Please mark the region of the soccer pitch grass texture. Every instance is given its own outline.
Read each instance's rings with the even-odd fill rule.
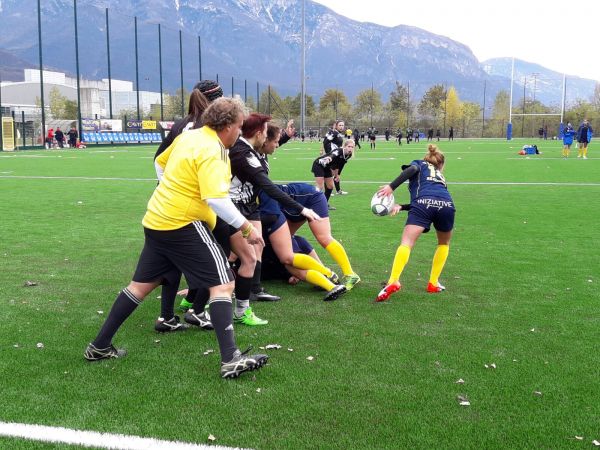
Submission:
[[[88,364],[81,355],[105,319],[118,291],[129,283],[143,243],[141,219],[155,184],[152,158],[156,147],[92,147],[82,150],[0,153],[0,178],[2,230],[0,285],[0,363],[2,402],[0,421],[36,424],[200,443],[212,434],[219,445],[262,449],[469,448],[570,448],[600,440],[599,266],[597,221],[600,217],[600,152],[592,141],[588,160],[561,158],[561,142],[535,140],[543,154],[527,158],[516,154],[525,141],[442,140],[438,145],[446,155],[445,175],[457,209],[455,232],[441,281],[448,290],[436,296],[425,292],[436,242],[434,232],[420,237],[402,277],[403,290],[381,305],[372,302],[388,276],[406,216],[376,217],[368,206],[373,192],[399,174],[401,165],[424,156],[427,143],[404,145],[379,140],[375,151],[365,142],[342,172],[342,186],[350,195],[331,197],[333,235],[343,243],[362,282],[335,302],[322,302],[323,293],[303,283],[293,288],[280,282],[265,282],[268,291],[282,296],[282,302],[253,304],[257,316],[270,320],[266,327],[235,326],[239,347],[279,344],[283,348],[269,351],[269,366],[233,381],[220,380],[218,348],[214,334],[194,329],[174,334],[157,334],[152,327],[160,312],[159,290],[152,293],[121,328],[113,341],[130,352],[124,359]],[[312,182],[311,165],[320,143],[288,142],[270,158],[272,180]],[[1,437],[0,449],[74,448]],[[335,266],[304,225],[299,234],[309,238],[326,264]],[[406,185],[395,191],[397,203],[409,201]]]

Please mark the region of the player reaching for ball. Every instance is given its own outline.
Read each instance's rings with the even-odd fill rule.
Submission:
[[[411,199],[410,208],[402,236],[401,243],[396,252],[391,273],[387,284],[378,294],[376,301],[385,301],[394,293],[402,289],[399,279],[402,272],[409,259],[411,250],[419,237],[423,232],[428,232],[432,223],[436,229],[438,244],[434,257],[427,291],[431,293],[437,293],[446,289],[439,282],[439,277],[447,259],[454,221],[455,209],[453,201],[447,189],[445,178],[442,173],[445,161],[444,155],[435,145],[429,144],[427,153],[422,160],[414,160],[408,166],[402,165],[403,172],[389,184],[381,187],[377,193],[381,196],[389,196],[399,186],[408,180]],[[403,208],[396,204],[390,214],[394,215]]]

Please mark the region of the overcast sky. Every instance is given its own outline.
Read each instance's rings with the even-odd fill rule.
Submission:
[[[500,1],[436,0],[405,2],[389,0],[314,0],[353,20],[372,22],[386,26],[407,25],[415,26],[437,34],[444,35],[469,47],[480,61],[494,57],[514,57],[538,64],[553,70],[600,81],[600,59],[598,25],[600,18],[600,0],[584,0],[577,2],[557,2],[545,0],[504,0]]]

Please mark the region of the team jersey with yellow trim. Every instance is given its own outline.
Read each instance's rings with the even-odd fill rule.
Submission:
[[[231,171],[228,156],[228,151],[222,144],[215,131],[206,126],[199,129],[187,131],[176,138],[169,147],[155,160],[164,170],[163,176],[148,203],[147,211],[142,222],[144,227],[155,230],[171,230],[178,229],[194,221],[205,221],[212,230],[216,222],[216,216],[205,200],[211,198],[227,198],[231,179]]]

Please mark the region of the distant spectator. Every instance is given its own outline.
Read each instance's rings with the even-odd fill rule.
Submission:
[[[74,148],[77,146],[78,133],[75,127],[71,127],[70,131],[67,134],[69,138],[68,139],[69,147]]]
[[[46,142],[46,148],[51,149],[49,148],[53,148],[54,140],[54,129],[52,128],[50,128],[47,133]]]
[[[64,144],[65,138],[64,134],[61,130],[58,126],[54,134],[54,136],[59,148],[64,148]]]
[[[547,140],[547,133],[548,129],[547,125],[544,125],[543,130],[543,139],[546,140]]]

